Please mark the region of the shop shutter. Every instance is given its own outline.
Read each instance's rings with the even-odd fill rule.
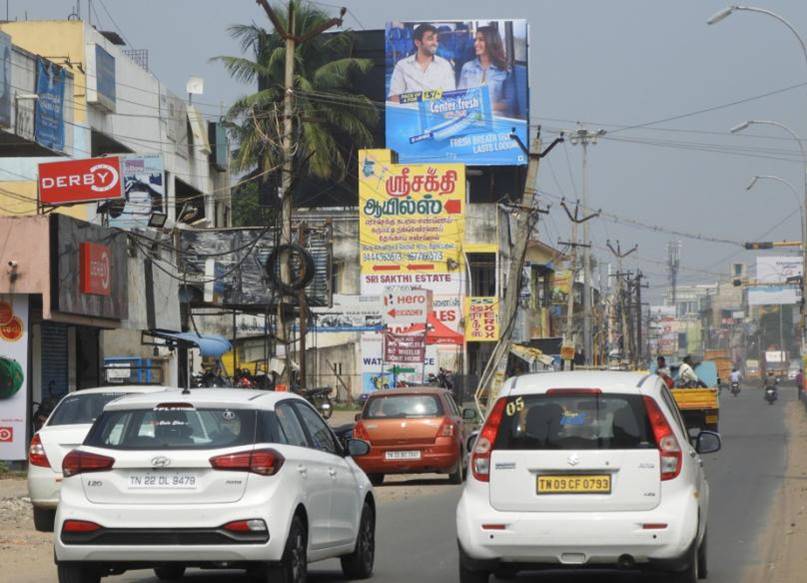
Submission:
[[[59,395],[68,393],[68,340],[67,327],[53,324],[43,321],[42,326],[42,390],[43,398],[47,397],[49,384],[54,382],[54,394]]]

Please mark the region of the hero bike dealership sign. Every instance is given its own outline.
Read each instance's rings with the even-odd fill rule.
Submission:
[[[123,197],[120,160],[119,156],[95,158],[43,163],[39,164],[39,174],[38,187],[40,204],[51,206],[106,200],[119,199]]]
[[[111,296],[111,261],[109,248],[105,245],[83,241],[80,245],[80,267],[81,271],[80,288],[81,293],[106,296]]]

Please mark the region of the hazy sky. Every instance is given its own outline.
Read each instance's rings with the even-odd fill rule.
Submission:
[[[783,25],[761,14],[737,13],[715,26],[706,26],[707,18],[728,3],[718,0],[504,0],[494,3],[489,0],[409,0],[400,3],[383,0],[330,0],[326,3],[312,2],[335,13],[342,4],[350,9],[345,24],[352,28],[381,28],[388,19],[528,18],[530,25],[531,122],[543,124],[546,142],[560,129],[572,128],[577,120],[610,132],[590,153],[590,205],[624,218],[687,233],[737,241],[752,240],[781,223],[767,238],[799,238],[798,206],[786,186],[766,181],[747,193],[745,186],[753,175],[777,175],[793,183],[801,194],[801,170],[796,144],[777,128],[755,127],[743,135],[730,135],[729,128],[748,119],[776,119],[807,137],[807,86],[756,100],[642,128],[620,129],[722,105],[807,82],[807,62],[796,39]],[[231,23],[268,22],[255,0],[92,0],[101,29],[114,29],[105,6],[133,47],[149,49],[151,70],[176,93],[183,94],[188,75],[202,75],[206,81],[204,103],[225,105],[252,89],[229,80],[221,65],[207,62],[214,55],[239,53],[225,28]],[[629,268],[639,267],[651,278],[651,298],[657,297],[666,283],[666,247],[673,235],[599,218],[591,228],[596,254],[609,261],[605,239],[620,240],[624,249],[638,242],[640,250],[625,262]],[[754,258],[737,247],[682,237],[682,282],[714,281],[715,276],[699,271],[727,273],[729,261]],[[577,197],[580,187],[580,146],[558,147],[541,165],[539,187],[553,196]],[[65,18],[76,0],[10,1],[10,18]],[[802,0],[759,1],[759,5],[784,15],[807,36],[807,3]],[[557,201],[547,196],[553,212],[540,226],[542,237],[549,243],[568,238],[569,224]],[[87,0],[80,1],[86,15]]]

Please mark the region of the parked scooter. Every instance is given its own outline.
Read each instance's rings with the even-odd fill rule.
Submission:
[[[769,385],[765,387],[765,393],[764,397],[767,402],[771,405],[778,399],[778,388],[774,385]]]
[[[737,396],[741,393],[740,384],[737,382],[732,382],[730,387],[730,391],[733,396]]]

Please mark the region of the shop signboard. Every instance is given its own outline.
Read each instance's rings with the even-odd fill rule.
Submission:
[[[382,317],[387,328],[394,331],[407,329],[413,326],[424,326],[432,310],[432,294],[430,290],[401,286],[392,286],[386,288],[383,298],[383,308]]]
[[[147,227],[152,214],[156,212],[165,212],[165,202],[166,198],[163,157],[159,154],[152,154],[140,155],[124,155],[120,160],[120,167],[124,196],[122,203],[116,203],[109,206],[109,224],[114,227],[126,229]]]
[[[127,243],[126,234],[78,220],[68,216],[54,213],[51,218],[55,225],[51,251],[55,268],[51,293],[53,309],[60,312],[104,319],[123,320],[128,319],[129,309],[127,286],[128,278]]]
[[[120,159],[115,156],[39,163],[38,189],[40,204],[52,206],[118,199],[123,196]]]
[[[25,460],[27,444],[28,390],[27,374],[28,368],[29,316],[28,295],[0,295],[0,460]]]
[[[396,334],[386,330],[384,337],[384,359],[387,363],[396,364],[404,364],[402,363],[422,365],[425,358],[426,342],[426,337],[424,333],[408,334]]]
[[[803,261],[801,257],[795,256],[760,256],[756,258],[756,279],[758,283],[775,284],[784,284],[788,279],[793,278],[800,277],[803,269]]]
[[[362,274],[402,274],[441,273],[458,269],[461,263],[460,251],[463,237],[466,190],[465,169],[462,164],[397,164],[392,162],[392,153],[388,150],[361,150],[359,156],[359,190],[360,258]]]
[[[776,305],[790,305],[799,303],[801,299],[801,291],[798,285],[771,285],[749,286],[747,290],[748,305],[753,306]]]
[[[386,146],[398,152],[402,162],[407,163],[428,160],[436,162],[459,162],[471,165],[525,165],[528,158],[512,135],[516,133],[522,144],[527,144],[529,111],[528,58],[528,26],[526,20],[394,21],[386,24]]]
[[[64,121],[64,108],[66,77],[66,70],[41,57],[37,61],[37,75],[36,90],[37,98],[35,108],[34,130],[36,142],[54,151],[64,151],[65,140]]]
[[[499,340],[499,309],[500,303],[498,298],[494,297],[466,297],[465,320],[466,324],[465,337],[466,342],[494,342]]]
[[[95,78],[93,95],[88,95],[88,101],[95,101],[100,104],[108,110],[114,113],[116,105],[116,62],[114,57],[98,44],[94,44],[94,52],[91,53],[94,58]],[[93,86],[92,78],[87,84]],[[93,87],[88,87],[89,91]]]
[[[80,293],[104,296],[111,296],[111,256],[109,246],[100,243],[82,242],[80,246]]]

